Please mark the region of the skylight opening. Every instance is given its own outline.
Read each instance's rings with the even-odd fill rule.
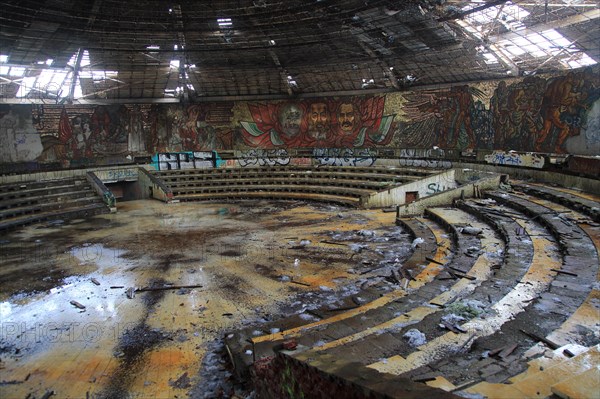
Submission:
[[[150,45],[145,48],[148,50],[160,50],[160,46],[158,45]]]
[[[287,78],[288,85],[291,86],[297,87],[297,81],[290,75],[288,75]]]
[[[170,61],[170,67],[175,69],[179,69],[180,65],[180,60],[175,60],[177,59]]]
[[[22,98],[28,96],[31,91],[31,90],[35,85],[36,77],[24,77],[21,82],[18,90],[16,94],[17,99],[18,98]]]
[[[221,28],[231,28],[233,24],[231,18],[218,18],[217,21],[218,26]]]
[[[10,67],[6,66],[0,66],[0,75],[8,75],[9,73]]]
[[[581,52],[573,56],[561,60],[561,63],[567,67],[573,69],[579,68],[587,66],[595,65],[597,62],[590,57],[585,53]]]
[[[22,67],[11,67],[8,72],[8,75],[14,77],[23,77],[26,71],[26,68]]]
[[[540,59],[559,56],[565,53],[565,58],[559,60],[565,68],[575,68],[580,66],[591,65],[596,63],[593,59],[579,49],[571,42],[554,29],[541,32],[534,32],[515,38],[513,34],[511,39],[502,39],[502,33],[499,41],[492,45],[490,53],[483,53],[484,61],[488,64],[499,62],[502,57],[504,62],[509,61],[519,62],[518,58],[523,59],[524,54],[530,58]],[[523,21],[529,16],[529,12],[510,2],[506,2],[504,6],[500,5],[493,6],[468,15],[463,19],[457,21],[466,31],[474,37],[481,39],[495,34],[499,23],[507,29],[513,32],[518,33],[526,28]],[[462,8],[463,12],[470,10],[481,4],[475,2]],[[579,54],[575,61],[573,54]],[[504,52],[504,56],[497,51]],[[508,56],[509,60],[503,59]]]
[[[369,86],[374,84],[375,82],[373,78],[367,79],[368,78],[363,78],[362,80],[362,84],[361,86],[363,89],[369,87]]]
[[[84,50],[84,52],[81,60],[80,67],[83,67],[88,66],[91,64],[90,57],[88,50]],[[75,53],[70,59],[68,63],[68,65],[74,68],[76,64],[77,60],[77,53]]]
[[[0,54],[0,63],[7,63],[8,61],[8,55],[6,55]]]
[[[483,53],[485,60],[484,60],[486,64],[495,64],[499,63],[499,61],[497,57],[494,54],[490,53]]]
[[[511,2],[508,2],[503,5],[505,6],[499,5],[487,8],[469,15],[465,19],[470,25],[484,25],[496,20],[510,30],[513,31],[524,29],[524,25],[521,21],[529,16],[529,12],[519,7]],[[462,8],[463,11],[468,11],[479,5],[471,4]]]

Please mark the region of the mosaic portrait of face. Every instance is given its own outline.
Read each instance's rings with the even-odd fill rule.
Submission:
[[[344,133],[349,133],[353,131],[356,123],[356,111],[352,103],[341,103],[338,109],[338,113],[337,115],[340,128]]]
[[[328,108],[326,103],[322,102],[312,103],[310,107],[309,122],[309,130],[312,136],[316,138],[325,138],[329,130],[330,121],[330,117]]]
[[[289,137],[295,136],[300,133],[301,124],[303,113],[301,109],[298,105],[294,104],[288,104],[281,108],[279,115],[279,122],[282,129],[282,133]]]

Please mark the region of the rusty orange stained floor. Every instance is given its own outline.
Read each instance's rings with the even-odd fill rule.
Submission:
[[[65,223],[31,226],[4,236],[0,242],[0,398],[41,397],[50,390],[59,398],[110,397],[166,398],[185,397],[190,388],[202,385],[201,364],[212,343],[226,332],[277,315],[285,305],[291,313],[309,305],[311,296],[318,302],[359,278],[351,271],[353,250],[351,245],[334,245],[327,242],[334,235],[357,236],[357,232],[399,234],[399,228],[393,225],[395,214],[378,211],[359,211],[320,204],[310,205],[290,202],[188,203],[166,205],[156,201],[133,201],[120,204],[118,213]],[[130,300],[125,292],[130,287],[162,286],[166,284],[202,286],[140,293]],[[386,240],[373,240],[365,246],[381,256],[395,256]]]

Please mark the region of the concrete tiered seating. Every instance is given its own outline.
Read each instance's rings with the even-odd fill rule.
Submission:
[[[536,197],[548,199],[556,203],[563,204],[571,209],[579,211],[590,217],[596,222],[600,222],[600,210],[598,202],[591,198],[586,198],[585,194],[579,193],[575,193],[571,190],[562,189],[549,187],[536,184],[513,184],[513,189],[530,194]]]
[[[85,177],[75,177],[73,178],[13,183],[0,185],[0,231],[40,222],[88,216],[110,212],[110,210],[92,188]]]
[[[416,323],[435,313],[448,302],[459,296],[464,295],[471,290],[470,280],[466,279],[455,283],[448,278],[433,280],[444,269],[440,264],[448,263],[456,264],[455,268],[466,274],[476,262],[475,258],[464,256],[458,248],[469,248],[479,239],[467,236],[459,236],[452,230],[445,233],[434,222],[426,221],[434,233],[437,250],[435,256],[424,255],[418,249],[404,265],[409,267],[403,270],[413,270],[414,279],[405,284],[407,290],[397,289],[394,293],[395,301],[376,301],[312,324],[285,330],[280,333],[260,337],[250,338],[257,356],[268,354],[276,342],[292,338],[297,339],[298,343],[312,349],[310,352],[319,357],[326,353],[342,360],[350,361],[360,356],[360,363],[369,364],[384,356],[407,348],[399,331],[405,326]],[[486,261],[481,261],[473,273],[476,279],[485,274],[490,266]],[[458,246],[451,246],[449,235],[455,235]],[[445,255],[453,252],[457,253],[450,263]],[[415,255],[418,263],[426,264],[425,268],[414,266]],[[455,271],[456,276],[462,272]],[[383,298],[391,296],[387,294]]]
[[[559,201],[565,205],[555,205],[536,197],[495,192],[486,194],[487,200],[458,201],[457,208],[434,208],[426,211],[428,219],[399,219],[398,222],[426,237],[424,245],[434,236],[439,253],[433,257],[429,246],[427,259],[436,261],[424,269],[414,266],[419,250],[403,263],[413,276],[421,269],[420,277],[393,292],[396,299],[365,304],[332,316],[324,309],[317,310],[324,316],[318,322],[302,325],[298,321],[288,330],[284,321],[277,321],[267,326],[281,328],[282,332],[256,337],[235,333],[229,341],[232,351],[253,350],[254,360],[270,354],[292,340],[299,348],[286,354],[310,367],[318,367],[335,359],[336,366],[328,369],[333,375],[345,364],[355,362],[381,372],[428,383],[446,390],[460,390],[470,386],[467,393],[495,397],[545,397],[553,394],[567,398],[598,389],[597,347],[570,360],[574,365],[593,358],[596,366],[585,369],[564,365],[550,366],[555,370],[572,369],[574,373],[550,382],[552,371],[547,376],[528,374],[518,386],[505,385],[496,391],[493,383],[506,381],[525,367],[539,341],[555,346],[568,344],[579,326],[597,327],[597,318],[585,321],[595,311],[594,302],[600,295],[591,285],[598,280],[598,254],[600,250],[600,226],[589,224],[576,225],[586,217],[575,210],[568,211],[564,206],[572,206],[584,212],[598,206],[592,201],[581,207],[577,197],[565,202],[561,196],[542,196]],[[485,304],[487,312],[447,331],[438,325],[445,307],[462,299],[473,299]],[[428,342],[416,348],[409,347],[401,336],[412,327],[424,333]],[[596,378],[591,390],[571,390],[570,384],[591,377]],[[460,376],[464,367],[479,370],[478,380],[464,381]],[[482,230],[478,236],[464,236],[459,229],[466,225]],[[536,381],[544,381],[544,391],[529,392]],[[486,354],[497,348],[503,349],[493,357]],[[483,252],[469,251],[471,247],[483,248]],[[548,319],[548,312],[554,312],[553,319]],[[570,211],[571,219],[563,216]],[[429,236],[423,226],[429,226]],[[451,285],[439,284],[450,281]]]
[[[306,320],[298,315],[292,316],[263,326],[262,330],[267,331],[271,328],[275,328],[281,332],[255,337],[252,330],[237,332],[229,337],[227,344],[235,354],[243,353],[250,348],[254,351],[254,357],[268,356],[273,354],[273,349],[285,339],[302,337],[303,344],[313,346],[319,338],[318,333],[314,336],[308,336],[311,330],[321,331],[331,326],[335,329],[348,323],[355,323],[364,324],[365,314],[373,317],[378,310],[385,310],[389,306],[399,306],[398,300],[406,296],[407,291],[397,286],[390,292],[385,292],[377,285],[373,285],[344,300],[337,308],[331,308],[327,306],[311,310],[310,314],[316,316],[318,320],[308,324]],[[408,219],[401,223],[405,231],[409,232],[414,238],[419,238],[423,241],[406,260],[402,260],[404,270],[416,279],[409,283],[422,285],[431,280],[438,274],[441,269],[440,263],[445,262],[447,256],[451,254],[452,244],[449,238],[442,237],[444,231],[435,223],[420,219]],[[237,370],[241,371],[251,365],[251,359],[246,356],[234,356],[234,361],[239,364]],[[380,267],[370,272],[365,273],[366,276],[382,271]],[[357,298],[369,302],[361,303]],[[349,333],[355,330],[343,329]],[[416,270],[423,268],[420,273]],[[340,312],[345,307],[346,311]]]
[[[426,170],[394,168],[325,167],[291,166],[276,166],[272,167],[202,169],[155,172],[155,176],[159,177],[173,192],[174,199],[182,201],[239,198],[303,199],[337,203],[355,206],[361,205],[361,198],[378,191],[416,180],[432,173]]]

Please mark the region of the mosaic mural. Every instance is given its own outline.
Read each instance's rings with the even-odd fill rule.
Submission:
[[[157,154],[216,150],[287,149],[291,148],[336,149],[389,147],[394,148],[486,149],[597,155],[600,151],[600,81],[598,69],[588,68],[553,77],[530,76],[520,79],[485,83],[485,87],[476,84],[372,96],[330,97],[283,101],[225,102],[190,104],[38,105],[9,105],[0,103],[0,163],[58,163],[65,167],[92,164],[120,163]]]
[[[356,97],[347,97],[339,99],[323,98],[294,102],[248,104],[253,120],[241,122],[243,140],[248,146],[263,148],[283,147],[292,148],[345,148],[379,146],[387,145],[392,137],[390,131],[395,115],[384,115],[385,96],[360,98]]]

